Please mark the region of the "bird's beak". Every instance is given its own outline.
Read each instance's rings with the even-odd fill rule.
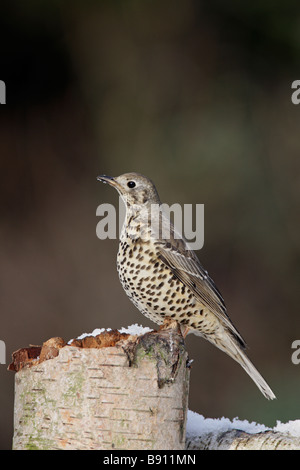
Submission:
[[[97,177],[97,180],[103,182],[103,183],[107,183],[115,187],[117,186],[117,184],[113,177],[105,175],[101,175]]]

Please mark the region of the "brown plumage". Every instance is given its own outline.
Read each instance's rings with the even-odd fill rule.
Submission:
[[[96,178],[116,188],[126,204],[126,219],[121,233],[117,264],[120,280],[125,291],[131,300],[142,313],[156,323],[161,324],[167,316],[178,321],[182,328],[183,334],[192,333],[203,337],[222,350],[239,363],[254,381],[266,398],[271,399],[275,398],[273,392],[245,354],[245,342],[227,315],[225,304],[221,294],[194,252],[172,224],[161,209],[161,205],[157,191],[151,180],[137,173],[128,173],[114,178],[103,175]]]

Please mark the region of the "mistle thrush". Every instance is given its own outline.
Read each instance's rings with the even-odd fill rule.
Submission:
[[[246,371],[266,398],[274,399],[275,395],[245,353],[245,342],[227,315],[224,301],[214,282],[200,263],[196,255],[185,240],[176,230],[160,209],[160,201],[156,188],[150,179],[137,173],[129,173],[116,177],[101,175],[97,179],[114,187],[119,193],[126,205],[126,218],[121,232],[117,263],[117,268],[121,283],[126,293],[137,308],[147,317],[157,324],[162,324],[167,316],[179,322],[184,336],[188,333],[193,333],[206,339],[237,361]]]

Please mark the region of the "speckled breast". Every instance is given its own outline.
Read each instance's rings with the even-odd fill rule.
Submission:
[[[184,285],[175,277],[171,271],[159,258],[157,252],[158,251],[154,241],[150,239],[145,241],[128,237],[121,237],[117,261],[117,265],[119,277],[122,285],[126,293],[137,308],[147,317],[158,324],[163,323],[164,317],[168,316],[178,320],[182,324],[189,324],[193,316],[199,312],[194,296],[185,285]]]

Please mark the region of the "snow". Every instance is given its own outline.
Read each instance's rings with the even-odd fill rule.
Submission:
[[[278,432],[287,433],[291,435],[296,437],[300,437],[300,419],[296,419],[298,420],[293,420],[289,421],[286,423],[282,423],[279,421],[277,421],[277,425],[273,428],[273,430]]]
[[[149,332],[154,331],[148,327],[144,327],[137,324],[132,324],[126,328],[122,327],[122,328],[118,330],[121,333],[125,333],[127,334],[140,336]]]
[[[83,339],[88,336],[94,336],[94,337],[104,332],[105,331],[111,331],[111,329],[109,327],[108,329],[102,328],[101,329],[97,328],[90,333],[84,333],[77,337],[76,339]],[[70,342],[72,341],[71,339]]]
[[[229,431],[233,429],[238,429],[248,433],[253,434],[270,430],[273,431],[292,435],[290,436],[300,437],[300,419],[290,421],[286,423],[277,422],[276,426],[273,428],[266,427],[265,425],[254,422],[250,422],[246,420],[241,420],[235,417],[232,421],[226,417],[211,419],[213,418],[205,418],[201,415],[189,410],[188,409],[187,422],[187,438],[196,437],[208,433],[219,433]]]
[[[124,327],[123,327],[117,330],[121,333],[123,333],[133,335],[140,336],[153,330],[148,327],[144,327],[140,325],[136,324],[132,324],[126,328]],[[83,333],[75,339],[82,339],[88,336],[96,336],[104,332],[105,331],[109,331],[113,330],[110,328],[104,329],[106,328],[96,328],[90,333]],[[69,339],[68,344],[70,344],[73,340],[73,339]]]
[[[204,418],[203,416],[192,411],[188,410],[187,421],[187,435],[189,437],[207,433],[215,433],[228,431],[234,429],[238,429],[246,432],[252,434],[265,431],[270,429],[264,425],[235,418],[231,421],[230,419],[224,417],[215,419],[211,418]]]

